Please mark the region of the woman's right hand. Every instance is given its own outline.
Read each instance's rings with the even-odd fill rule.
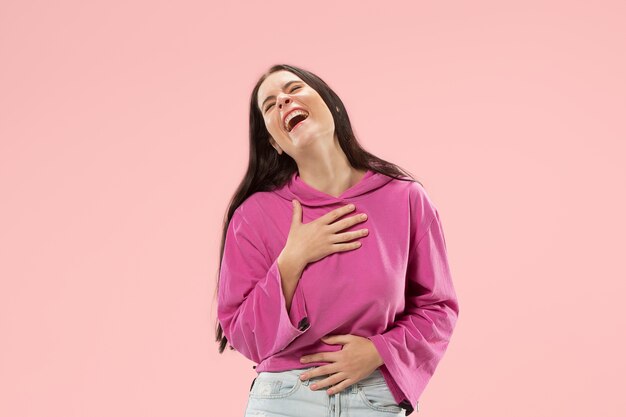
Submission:
[[[283,252],[303,268],[309,263],[317,261],[332,253],[353,250],[360,247],[362,243],[352,240],[368,235],[368,229],[364,228],[358,230],[340,233],[339,232],[355,224],[366,220],[367,216],[362,213],[337,220],[348,213],[352,212],[355,208],[354,204],[349,204],[331,211],[308,223],[302,223],[302,206],[298,200],[294,200],[293,216],[289,234]]]

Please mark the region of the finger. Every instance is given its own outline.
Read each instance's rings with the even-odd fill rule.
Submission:
[[[329,224],[335,221],[346,214],[349,213],[355,209],[354,204],[350,204],[331,211],[315,220],[325,224]]]
[[[323,389],[328,387],[341,381],[341,377],[336,374],[333,374],[324,379],[317,381],[311,385],[311,389],[314,390],[318,390]]]
[[[334,386],[327,389],[327,393],[330,395],[338,393],[349,387],[349,386],[353,384],[350,379],[346,379]]]
[[[302,208],[298,200],[294,199],[295,200],[292,200],[293,207],[292,222],[292,226],[296,225],[300,225],[302,220]]]
[[[356,239],[368,235],[369,230],[365,228],[360,230],[340,233],[336,234],[331,237],[331,241],[334,243],[340,243]]]
[[[307,356],[301,358],[300,361],[301,363],[318,362],[322,362],[326,361],[325,356],[323,357],[321,353],[317,354],[314,354]]]
[[[331,231],[335,233],[348,228],[358,223],[366,222],[367,218],[367,213],[357,213],[348,217],[337,221],[333,223],[328,226]]]
[[[301,363],[316,362],[326,362],[329,364],[331,364],[339,360],[339,359],[343,353],[340,351],[331,351],[327,352],[320,352],[308,355],[306,359],[301,358]]]
[[[357,338],[361,338],[366,339],[366,338],[348,333],[349,334],[340,334],[328,335],[321,338],[322,341],[329,344],[344,344],[349,343],[352,339]]]
[[[356,249],[358,248],[362,245],[360,241],[354,241],[356,242],[341,243],[337,243],[332,245],[332,251],[335,252],[343,252]]]
[[[335,372],[334,368],[327,368],[330,366],[334,365],[335,362],[326,361],[323,365],[312,365],[306,373],[309,379],[314,376],[331,374]],[[321,361],[308,361],[311,362],[323,362]]]

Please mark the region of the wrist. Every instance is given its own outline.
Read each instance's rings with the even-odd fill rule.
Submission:
[[[301,258],[289,252],[285,247],[281,252],[278,257],[278,262],[283,266],[293,272],[295,275],[300,276],[304,269],[306,265],[298,259]]]
[[[372,356],[375,358],[375,362],[378,368],[384,364],[384,361],[378,350],[375,345],[372,341],[368,339],[370,342],[372,349]]]

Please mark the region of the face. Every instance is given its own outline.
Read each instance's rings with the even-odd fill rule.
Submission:
[[[297,155],[299,150],[303,149],[317,141],[332,141],[334,137],[335,126],[333,117],[328,107],[319,94],[296,75],[288,71],[282,70],[270,74],[262,83],[258,91],[257,104],[263,116],[266,128],[271,136],[269,140],[273,147],[280,153],[284,151],[291,156]],[[284,117],[295,108],[299,108],[309,113],[307,117],[292,128],[284,125]],[[297,117],[291,123],[299,121],[302,117]]]

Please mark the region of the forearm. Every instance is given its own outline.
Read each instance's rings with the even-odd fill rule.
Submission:
[[[283,251],[282,251],[278,258],[278,264],[287,310],[289,313],[293,297],[304,267],[301,262]]]

